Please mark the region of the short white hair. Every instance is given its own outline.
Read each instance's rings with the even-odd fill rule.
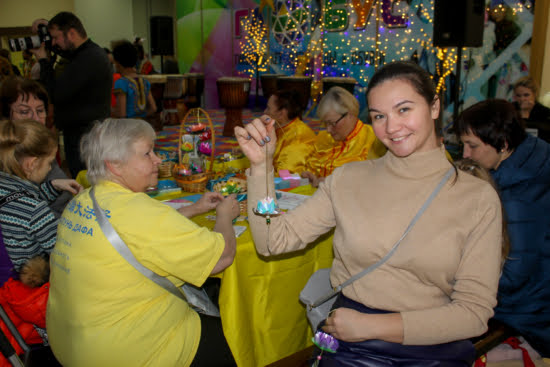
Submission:
[[[150,139],[154,141],[156,137],[155,131],[148,122],[138,119],[117,119],[109,118],[101,122],[96,122],[89,133],[85,134],[80,143],[81,156],[87,167],[87,177],[90,184],[97,184],[100,180],[108,178],[109,173],[106,167],[106,161],[113,162],[125,163],[133,153],[133,144],[142,139]]]
[[[322,119],[331,111],[341,114],[347,113],[355,117],[358,117],[359,111],[359,104],[356,98],[347,90],[338,86],[334,86],[323,96],[318,105],[317,110],[317,116]]]

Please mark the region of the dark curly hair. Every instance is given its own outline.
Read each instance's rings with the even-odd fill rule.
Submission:
[[[276,97],[276,105],[279,110],[286,108],[289,120],[292,120],[298,117],[301,118],[302,116],[301,97],[299,93],[295,90],[278,90],[271,95]]]
[[[137,63],[138,57],[138,51],[135,45],[128,41],[121,41],[116,43],[116,44],[113,48],[112,54],[114,60],[124,67],[135,67]]]
[[[523,142],[527,136],[522,122],[513,104],[503,99],[489,99],[477,103],[463,111],[454,123],[454,130],[457,136],[466,135],[471,133],[476,136],[484,143],[490,145],[498,151],[504,149],[513,150]]]

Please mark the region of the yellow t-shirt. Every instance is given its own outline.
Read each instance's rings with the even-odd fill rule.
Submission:
[[[316,136],[312,129],[298,118],[296,118],[287,125],[276,130],[277,140],[276,148],[273,159],[274,168],[277,173],[280,169],[288,170],[292,173],[300,173],[305,170],[306,161],[311,155],[313,151],[313,142]]]
[[[329,175],[338,167],[350,162],[378,158],[384,155],[386,151],[385,146],[377,139],[371,126],[363,123],[359,119],[354,128],[344,141],[335,141],[329,133],[325,131],[321,131],[317,136],[314,146],[314,151],[313,155],[308,161],[306,169],[319,177],[325,177]]]
[[[105,237],[96,220],[88,189],[71,200],[63,214],[58,229],[57,242],[51,256],[51,285],[46,318],[50,344],[58,360],[65,366],[189,366],[197,350],[200,337],[200,320],[197,314],[183,301],[142,275],[119,254]],[[198,286],[202,285],[218,261],[225,246],[223,236],[197,225],[170,207],[150,198],[146,194],[132,192],[113,182],[105,181],[96,186],[96,197],[100,207],[105,211],[111,224],[139,261],[152,271],[171,280],[176,286],[181,286],[184,281]]]

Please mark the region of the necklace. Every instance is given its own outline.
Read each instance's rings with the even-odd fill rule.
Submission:
[[[253,209],[254,214],[256,215],[265,217],[266,221],[267,231],[267,245],[269,248],[271,217],[279,216],[281,213],[274,200],[275,199],[268,196],[269,192],[269,181],[268,176],[269,172],[268,165],[268,145],[266,142],[265,147],[266,151],[265,152],[266,161],[265,164],[266,170],[265,174],[266,180],[265,182],[266,186],[266,194],[265,198],[258,201],[257,207]]]

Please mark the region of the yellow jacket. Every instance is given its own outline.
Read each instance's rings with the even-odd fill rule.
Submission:
[[[308,160],[306,169],[319,177],[325,177],[331,174],[334,169],[346,163],[370,159],[375,159],[384,155],[386,151],[385,146],[377,139],[371,126],[363,123],[362,121],[358,120],[355,127],[344,141],[335,141],[329,133],[325,131],[321,131],[318,135],[313,148],[314,152],[312,158]]]
[[[312,129],[297,117],[285,126],[276,129],[277,143],[273,159],[274,168],[276,174],[280,169],[288,170],[292,173],[300,173],[305,170],[306,162],[313,152],[313,142],[316,136]]]

